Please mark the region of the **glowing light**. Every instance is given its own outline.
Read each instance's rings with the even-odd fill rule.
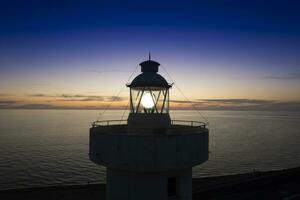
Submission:
[[[148,92],[146,92],[142,97],[141,102],[144,108],[149,109],[154,107],[154,102],[152,97],[150,93]]]

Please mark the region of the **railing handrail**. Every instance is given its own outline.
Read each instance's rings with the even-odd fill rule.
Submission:
[[[127,120],[102,120],[100,121],[98,120],[92,123],[92,127],[103,126],[120,125],[125,125],[127,124]],[[185,125],[183,124],[179,124],[175,122],[180,122],[187,123],[192,127],[199,127],[206,128],[207,124],[207,123],[199,121],[189,120],[178,120],[174,119],[176,120],[171,120],[171,125]],[[111,122],[119,122],[119,124],[111,124]]]
[[[111,125],[110,122],[120,122],[119,126],[120,125],[124,125],[124,123],[121,124],[121,122],[126,122],[127,125],[127,120],[100,120],[102,121],[98,120],[96,122],[95,120],[92,124],[93,127],[98,126],[109,126]],[[105,125],[101,125],[101,123],[103,124]],[[115,123],[114,125],[116,125]]]

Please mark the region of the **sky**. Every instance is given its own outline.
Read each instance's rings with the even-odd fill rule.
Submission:
[[[152,59],[158,61],[161,65],[159,71],[169,83],[174,81],[176,86],[171,89],[171,107],[175,109],[191,109],[190,101],[200,109],[293,110],[300,110],[300,1],[246,1],[231,0],[215,1],[167,1],[161,0],[141,1],[112,0],[108,1],[44,0],[1,0],[0,12],[0,108],[36,108],[59,109],[66,108],[81,109],[122,108],[128,104],[129,91],[124,85],[140,73],[139,63],[148,59],[148,52],[151,52]],[[187,99],[179,91],[183,92]]]

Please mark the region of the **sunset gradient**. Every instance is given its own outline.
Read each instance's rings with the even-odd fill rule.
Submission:
[[[259,1],[215,1],[208,3],[193,1],[25,1],[2,1],[0,11],[0,108],[93,109],[102,109],[108,107],[117,109],[127,107],[129,92],[124,85],[140,72],[139,63],[147,59],[149,50],[153,59],[162,64],[159,71],[170,83],[175,82],[175,87],[171,91],[171,107],[178,109],[191,109],[190,101],[200,109],[300,110],[300,12],[300,4],[296,1],[273,1],[266,3]],[[181,94],[180,89],[184,94],[188,99]]]

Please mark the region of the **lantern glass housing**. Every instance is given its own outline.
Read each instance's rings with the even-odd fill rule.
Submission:
[[[169,90],[172,86],[158,73],[159,63],[150,59],[150,56],[148,60],[140,63],[142,73],[133,79],[131,83],[127,84],[130,89],[130,109],[132,114],[138,113],[153,114],[163,114],[169,112]]]
[[[169,89],[167,88],[160,88],[146,87],[144,88],[131,88],[130,91],[130,97],[131,113],[144,113],[148,114],[155,113],[168,113],[169,111]]]

